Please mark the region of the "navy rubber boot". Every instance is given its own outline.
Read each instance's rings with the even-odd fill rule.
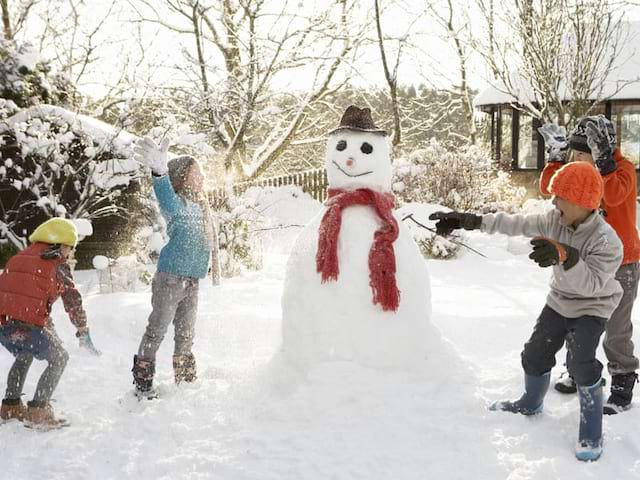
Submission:
[[[512,401],[498,401],[493,403],[490,407],[490,411],[507,411],[513,413],[517,413],[525,415],[534,415],[541,412],[543,407],[543,401],[550,384],[550,371],[540,376],[536,376],[525,374],[525,392],[518,400]]]
[[[603,390],[600,379],[592,386],[577,386],[580,403],[580,415],[579,438],[578,444],[576,448],[576,459],[583,461],[595,461],[602,455],[602,449]]]

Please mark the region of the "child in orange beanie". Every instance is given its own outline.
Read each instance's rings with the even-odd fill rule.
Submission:
[[[576,162],[565,165],[555,173],[550,185],[555,209],[545,214],[527,215],[492,214],[483,216],[454,212],[435,212],[429,219],[438,220],[436,227],[439,234],[447,234],[457,228],[480,229],[485,232],[534,237],[531,241],[533,249],[529,257],[541,267],[552,267],[553,274],[545,306],[538,318],[532,334],[521,355],[525,378],[525,392],[518,400],[495,402],[490,409],[530,415],[541,413],[545,395],[550,383],[550,372],[555,363],[555,356],[566,341],[568,352],[568,368],[577,384],[581,409],[578,445],[576,449],[576,458],[585,461],[597,460],[602,453],[602,425],[603,403],[601,380],[602,365],[596,358],[596,350],[607,320],[620,301],[623,289],[614,277],[623,257],[622,245],[617,235],[598,212],[603,193],[603,183],[599,173],[590,163]]]
[[[540,177],[540,192],[545,195],[549,195],[549,183],[554,174],[567,160],[588,162],[599,170],[604,186],[603,200],[600,208],[606,213],[605,220],[615,230],[623,244],[623,261],[615,276],[623,288],[622,299],[607,322],[603,344],[608,370],[611,375],[611,393],[604,407],[604,414],[617,414],[629,409],[632,405],[633,389],[637,379],[636,372],[640,365],[638,357],[634,354],[632,312],[640,281],[640,238],[636,224],[636,209],[637,182],[635,166],[623,156],[617,145],[617,136],[613,123],[604,116],[588,116],[580,119],[568,139],[564,129],[553,124],[547,124],[539,129],[547,148],[547,163]],[[571,375],[562,375],[555,385],[556,390],[568,394],[577,392]]]

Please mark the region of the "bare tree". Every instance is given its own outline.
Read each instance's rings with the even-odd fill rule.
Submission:
[[[572,123],[576,118],[589,112],[594,105],[606,100],[628,84],[622,81],[613,87],[605,81],[615,69],[623,54],[622,49],[626,35],[620,12],[613,3],[608,0],[593,2],[589,0],[503,0],[501,6],[502,15],[498,19],[492,3],[482,0],[477,0],[477,4],[491,29],[487,38],[476,41],[475,46],[485,59],[497,79],[496,86],[512,97],[514,106],[543,121],[557,120],[561,123]],[[494,26],[499,20],[501,33],[497,36]]]
[[[0,8],[2,17],[3,31],[4,38],[7,40],[12,40],[20,32],[21,32],[31,11],[42,0],[25,0],[21,1],[5,0],[0,0]]]
[[[357,0],[341,0],[322,10],[306,15],[300,14],[294,1],[270,2],[263,0],[165,0],[161,3],[148,0],[130,0],[137,8],[140,22],[159,25],[190,40],[184,54],[192,68],[181,70],[192,83],[174,91],[180,99],[187,99],[183,115],[202,131],[210,132],[211,140],[223,150],[222,161],[226,172],[233,172],[243,178],[254,178],[266,170],[292,142],[300,140],[308,113],[319,102],[347,82],[350,65],[365,37],[368,19],[358,23]],[[273,86],[275,81],[297,76],[311,85],[306,87],[301,83],[299,88],[288,93],[278,93]],[[171,13],[171,21],[167,20],[167,12]]]
[[[470,52],[469,46],[471,42],[470,22],[466,14],[467,9],[460,3],[454,5],[453,0],[445,0],[444,4],[438,6],[427,0],[427,10],[445,32],[447,40],[453,44],[458,62],[459,74],[459,82],[454,89],[452,99],[458,97],[462,106],[470,135],[469,142],[474,145],[476,141],[476,129],[473,104],[473,95],[468,82],[468,59]],[[456,24],[454,19],[461,19],[462,23]],[[493,0],[489,0],[491,9]]]

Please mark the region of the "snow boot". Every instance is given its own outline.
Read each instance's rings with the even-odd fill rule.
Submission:
[[[4,421],[15,420],[22,421],[26,418],[27,412],[27,407],[25,406],[20,398],[16,399],[6,399],[6,398],[2,400],[2,404],[0,408],[0,419]]]
[[[558,380],[554,385],[555,390],[561,393],[566,394],[573,394],[577,392],[576,384],[572,376],[567,372],[563,372],[560,376]],[[606,385],[606,379],[601,377],[601,385],[604,386]]]
[[[153,389],[153,379],[155,372],[155,361],[140,359],[137,355],[134,355],[133,368],[132,367],[133,380],[136,390],[136,396],[139,398],[144,398],[151,399],[156,397],[155,391]]]
[[[490,407],[490,411],[507,411],[513,413],[519,413],[525,415],[534,415],[542,412],[544,397],[550,384],[550,371],[540,376],[536,376],[525,374],[525,393],[517,401],[498,401],[493,403]]]
[[[554,389],[561,393],[566,394],[573,394],[577,392],[576,384],[571,375],[567,372],[563,372],[556,383],[554,385]]]
[[[577,386],[580,403],[580,416],[579,439],[575,454],[577,459],[583,461],[595,461],[602,455],[602,428],[603,406],[603,390],[599,379],[593,386]]]
[[[633,395],[633,389],[638,377],[636,373],[628,373],[626,374],[617,374],[612,377],[611,393],[604,407],[603,413],[609,415],[620,413],[630,408]]]
[[[191,353],[189,354],[173,355],[173,365],[176,385],[182,382],[193,383],[197,378],[197,369],[194,355]]]
[[[64,419],[56,418],[53,409],[49,403],[31,401],[27,403],[26,415],[24,422],[27,427],[44,430],[57,429],[68,425],[68,422]]]
[[[566,394],[573,394],[577,392],[576,384],[572,376],[567,372],[563,372],[560,376],[558,380],[554,385],[554,389],[561,393]],[[604,386],[606,385],[606,380],[603,376],[601,379],[601,385]]]

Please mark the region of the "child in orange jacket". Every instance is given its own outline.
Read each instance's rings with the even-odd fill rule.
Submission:
[[[637,177],[634,165],[623,156],[616,144],[616,135],[614,125],[603,116],[590,116],[581,118],[567,141],[563,131],[555,125],[548,124],[539,129],[547,144],[548,161],[541,175],[540,182],[541,194],[550,195],[549,186],[551,177],[565,164],[568,150],[572,153],[570,161],[585,161],[597,167],[602,177],[604,185],[604,194],[601,206],[607,220],[622,241],[624,252],[623,262],[616,275],[624,291],[622,299],[606,325],[604,348],[608,361],[608,369],[612,377],[611,394],[604,408],[605,414],[615,414],[630,408],[633,388],[637,379],[638,359],[634,354],[634,345],[631,339],[633,331],[631,313],[637,293],[640,276],[640,239],[636,226]],[[562,393],[572,393],[576,391],[575,383],[569,375],[556,382],[555,388]]]

